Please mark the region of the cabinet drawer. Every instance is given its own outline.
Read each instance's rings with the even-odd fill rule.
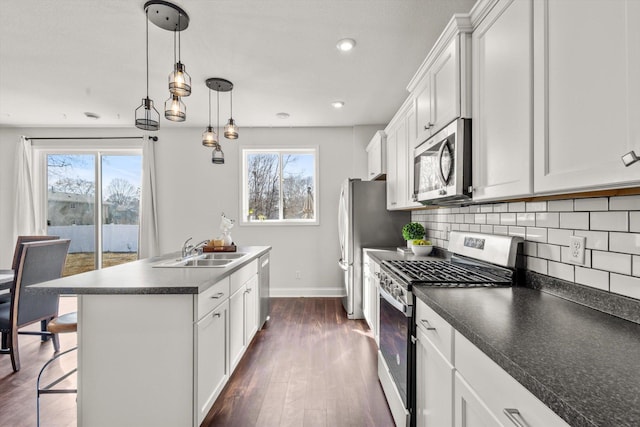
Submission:
[[[422,301],[416,298],[416,326],[421,329],[438,350],[442,353],[449,362],[453,364],[453,338],[454,330],[452,326]]]
[[[220,304],[228,299],[229,295],[229,277],[225,277],[205,291],[198,295],[198,313],[197,318],[199,319]]]
[[[257,274],[258,270],[258,261],[259,260],[255,259],[249,263],[239,270],[231,274],[230,283],[230,293],[233,294],[245,284],[253,275]]]
[[[542,427],[569,426],[561,418],[493,361],[472,343],[456,331],[455,335],[456,349],[456,367],[458,371],[468,384],[477,394],[494,416],[505,426],[519,425],[505,414],[505,410],[517,410],[521,419],[525,421],[528,427]]]

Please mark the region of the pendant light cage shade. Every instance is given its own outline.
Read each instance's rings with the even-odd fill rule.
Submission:
[[[224,154],[221,148],[220,144],[216,144],[212,155],[212,163],[215,164],[224,164]]]
[[[176,95],[171,95],[169,99],[166,100],[164,105],[165,109],[165,118],[172,121],[178,122],[182,122],[186,120],[186,105],[182,101],[180,97]]]
[[[228,122],[225,126],[225,129],[224,134],[225,138],[234,140],[238,138],[239,134],[238,133],[238,128],[233,118],[230,118]]]
[[[181,97],[185,97],[191,95],[191,78],[186,71],[184,64],[178,61],[174,66],[174,70],[170,73],[169,78],[169,89],[171,94]]]
[[[207,126],[206,130],[203,132],[202,137],[202,145],[206,147],[214,147],[218,144],[218,140],[217,135],[212,126]]]
[[[148,131],[155,131],[159,130],[160,124],[160,117],[159,113],[155,108],[151,99],[147,98],[143,98],[141,104],[135,111],[135,126],[140,129]]]

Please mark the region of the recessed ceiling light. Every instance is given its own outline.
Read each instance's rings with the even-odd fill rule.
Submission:
[[[277,117],[281,119],[286,119],[290,117],[290,114],[289,114],[285,112],[280,112],[276,114]]]
[[[84,112],[84,115],[88,118],[95,119],[99,119],[100,117],[97,113],[89,112]]]
[[[340,51],[347,52],[351,50],[355,47],[356,43],[354,39],[346,38],[344,39],[339,40],[336,46]]]
[[[340,109],[344,106],[344,102],[342,101],[335,101],[330,104],[336,109]]]

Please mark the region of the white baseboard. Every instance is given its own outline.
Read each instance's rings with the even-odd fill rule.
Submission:
[[[340,297],[344,296],[344,288],[339,287],[335,288],[312,288],[308,287],[292,288],[276,288],[270,287],[270,297]]]

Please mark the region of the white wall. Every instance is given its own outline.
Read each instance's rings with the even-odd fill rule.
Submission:
[[[240,146],[319,147],[319,225],[299,226],[235,226],[231,234],[238,245],[272,245],[271,283],[273,295],[338,295],[341,291],[341,278],[337,264],[339,253],[337,238],[337,207],[340,183],[347,177],[366,177],[366,157],[364,149],[375,132],[384,125],[331,128],[241,128],[239,139],[234,142],[222,139],[225,165],[212,165],[211,150],[200,145],[202,128],[164,127],[159,133],[156,151],[160,240],[162,252],[178,251],[186,237],[192,237],[196,241],[216,237],[219,233],[219,224],[221,211],[234,220],[239,218],[240,202]],[[141,134],[135,129],[90,129],[0,128],[0,260],[0,268],[9,268],[14,244],[12,235],[14,188],[14,158],[19,136],[133,136]],[[295,278],[299,270],[301,279]]]

